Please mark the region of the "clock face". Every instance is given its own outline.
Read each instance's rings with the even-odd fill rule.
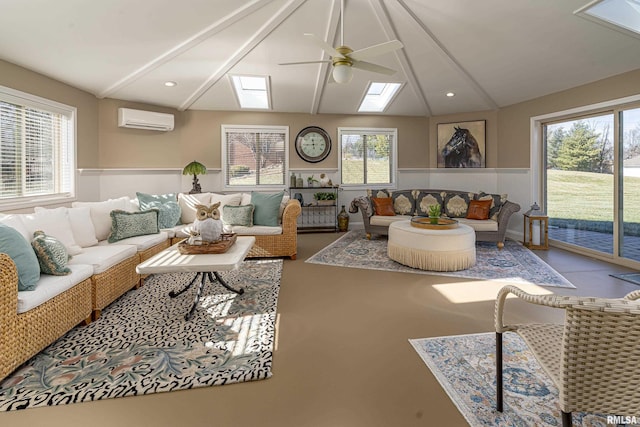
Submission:
[[[296,150],[299,156],[306,161],[315,163],[325,159],[329,154],[331,147],[331,141],[329,136],[323,129],[311,126],[301,130],[296,139]]]

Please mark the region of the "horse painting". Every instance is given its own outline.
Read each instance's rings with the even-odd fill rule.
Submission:
[[[482,155],[477,141],[468,129],[455,126],[453,135],[442,149],[441,153],[446,168],[475,168],[482,167]]]

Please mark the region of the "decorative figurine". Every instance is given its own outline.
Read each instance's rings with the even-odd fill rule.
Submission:
[[[223,225],[220,219],[220,214],[219,210],[220,202],[219,202],[210,206],[200,205],[196,205],[196,218],[193,224],[192,231],[199,234],[200,239],[204,242],[215,242],[220,240],[223,229]]]

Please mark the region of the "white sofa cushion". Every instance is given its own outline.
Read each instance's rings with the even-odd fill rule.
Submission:
[[[137,254],[137,247],[133,245],[118,245],[113,244],[102,246],[101,245],[85,248],[82,253],[73,257],[67,265],[71,267],[77,264],[88,264],[93,266],[93,274],[98,274],[103,272],[115,265]]]
[[[377,215],[373,215],[370,219],[370,224],[377,226],[384,226],[388,227],[392,223],[396,221],[409,220],[413,217],[412,216],[404,215],[387,216]]]
[[[211,205],[220,202],[219,210],[220,214],[220,219],[223,220],[223,208],[225,205],[236,206],[240,205],[242,197],[242,193],[220,194],[212,193],[211,199],[209,204]]]
[[[52,209],[48,209],[41,207],[35,207],[34,210],[36,213],[47,212],[54,212],[61,211],[68,217],[75,242],[81,247],[88,247],[98,244],[98,240],[95,235],[95,229],[91,217],[91,212],[89,207],[76,207],[74,208],[60,207]]]
[[[233,232],[239,235],[278,235],[282,234],[282,227],[278,226],[254,226],[250,227],[244,226],[231,226]]]
[[[137,247],[137,251],[142,251],[150,248],[158,244],[165,242],[169,237],[168,233],[161,231],[160,233],[154,234],[144,235],[127,238],[110,244],[107,240],[99,242],[98,246],[117,245],[133,245]]]
[[[89,207],[91,219],[92,220],[95,232],[95,237],[100,241],[107,239],[111,231],[112,220],[110,214],[111,210],[123,210],[128,212],[132,212],[136,210],[135,205],[132,204],[128,195],[117,199],[110,199],[106,201],[98,202],[73,202],[71,207]]]
[[[33,233],[36,231],[42,231],[46,234],[54,237],[64,245],[68,253],[73,256],[82,252],[82,248],[76,243],[68,216],[65,210],[58,210],[54,209],[37,212],[30,214],[21,214],[20,217],[30,236],[28,240],[30,243],[33,239]]]
[[[470,226],[476,231],[498,231],[498,222],[494,220],[488,219],[490,220],[478,220],[463,218],[456,218],[460,224],[465,224]]]
[[[92,275],[94,270],[92,265],[79,264],[71,266],[71,274],[63,276],[57,276],[42,274],[35,290],[31,291],[22,291],[18,292],[18,313],[24,313],[42,304],[52,298],[71,288]]]

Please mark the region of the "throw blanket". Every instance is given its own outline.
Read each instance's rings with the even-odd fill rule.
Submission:
[[[367,196],[359,196],[352,200],[350,205],[349,212],[352,213],[357,213],[359,208],[370,218],[373,214],[372,206]]]

